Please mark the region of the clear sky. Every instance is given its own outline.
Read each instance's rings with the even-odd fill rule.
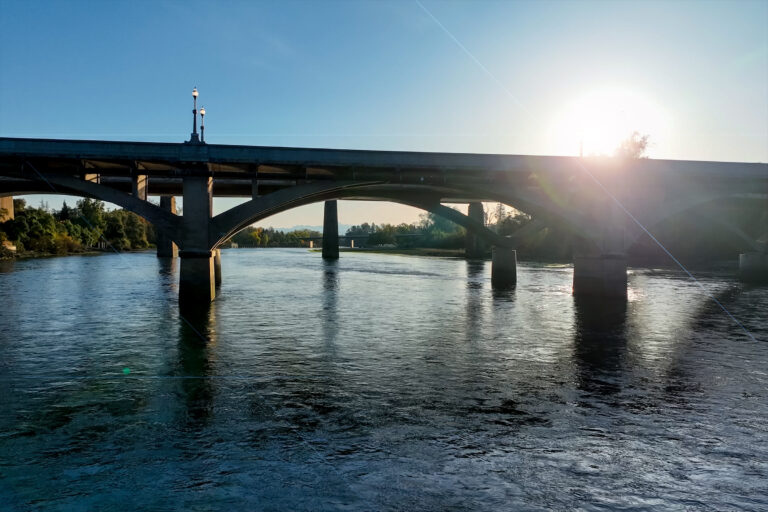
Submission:
[[[168,1],[48,1],[0,0],[0,136],[181,142],[191,131],[191,88],[196,85],[206,112],[206,140],[211,143],[401,150],[577,155],[583,146],[586,152],[604,152],[617,136],[636,129],[650,135],[652,158],[768,162],[768,1],[684,2],[590,2],[438,1],[430,0],[222,2]],[[386,203],[344,203],[340,207],[341,223],[413,221],[419,211]],[[268,219],[263,225],[321,224],[322,205],[312,205]],[[217,199],[217,211],[233,203]],[[58,207],[60,200],[47,196],[50,206]]]

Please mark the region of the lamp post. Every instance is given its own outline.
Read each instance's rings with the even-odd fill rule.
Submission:
[[[204,143],[204,124],[205,108],[201,107],[200,111],[201,119],[201,143]]]
[[[194,143],[199,142],[197,131],[197,119],[196,121],[197,114],[197,110],[196,105],[198,94],[196,87],[192,90],[193,102],[193,131],[189,142]]]

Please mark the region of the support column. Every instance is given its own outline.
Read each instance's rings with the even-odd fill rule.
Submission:
[[[338,218],[337,201],[325,201],[324,212],[323,234],[322,247],[322,257],[326,259],[339,259]]]
[[[739,255],[739,279],[744,282],[759,284],[768,284],[768,253],[755,251],[753,252],[743,253]]]
[[[214,270],[215,284],[216,288],[220,286],[222,281],[221,274],[221,249],[214,249],[213,252]]]
[[[179,305],[185,309],[193,309],[206,306],[215,298],[215,282],[214,259],[211,251],[198,252],[181,250],[179,254],[181,262],[179,286]]]
[[[492,251],[492,262],[491,277],[492,287],[496,289],[508,289],[516,286],[516,250],[504,247],[493,246]]]
[[[467,230],[465,246],[465,254],[467,258],[474,259],[480,259],[484,257],[486,249],[484,242],[474,234],[468,231]],[[483,204],[479,202],[469,203],[468,214],[467,216],[483,225],[485,220],[484,213]]]
[[[178,255],[178,247],[172,240],[160,232],[157,232],[156,238],[157,256],[163,258],[176,258]],[[175,197],[171,196],[160,196],[160,207],[164,210],[174,214],[176,214],[176,204]]]
[[[15,218],[14,213],[13,196],[7,196],[3,197],[0,197],[0,210],[4,210],[0,212],[0,222],[4,222],[8,220],[12,220]]]
[[[148,175],[134,175],[131,177],[132,187],[132,195],[142,200],[146,201],[148,194]]]
[[[203,176],[192,176],[183,178],[184,213],[182,217],[182,250],[178,252],[181,260],[179,291],[179,302],[182,307],[198,307],[206,305],[215,298],[215,281],[214,256],[209,244],[208,233],[210,221],[212,214],[212,178]]]
[[[627,268],[625,255],[604,255],[574,256],[573,294],[579,296],[586,296],[627,299]]]

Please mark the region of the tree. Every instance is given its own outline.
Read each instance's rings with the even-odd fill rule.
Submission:
[[[61,209],[58,214],[58,218],[61,222],[62,221],[70,220],[72,216],[71,208],[69,208],[65,201],[64,201]]]
[[[649,135],[641,135],[638,131],[634,131],[630,136],[621,142],[615,152],[615,156],[622,158],[634,159],[647,158],[646,152],[649,144]]]
[[[105,212],[104,203],[88,198],[77,201],[77,208],[80,214],[78,221],[93,229],[102,230],[105,228],[106,224],[104,216]]]

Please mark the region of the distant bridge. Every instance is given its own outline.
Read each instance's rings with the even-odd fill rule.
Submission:
[[[190,304],[207,303],[215,298],[220,260],[219,247],[239,230],[271,215],[310,203],[325,201],[323,257],[338,258],[337,199],[393,201],[439,214],[465,227],[471,234],[467,253],[477,254],[481,240],[494,246],[492,282],[498,287],[515,284],[515,238],[505,238],[484,227],[482,201],[501,202],[532,215],[535,221],[528,230],[554,223],[566,226],[582,240],[574,260],[574,294],[626,297],[626,252],[643,232],[640,223],[649,229],[676,213],[731,199],[768,204],[768,164],[750,163],[507,155],[346,150],[218,145],[199,143],[156,143],[0,138],[0,207],[7,208],[13,195],[53,193],[90,197],[122,206],[154,224],[158,234],[158,256],[176,256],[176,245],[181,259],[180,302]],[[764,277],[768,267],[765,246],[739,231],[746,249],[741,259],[743,277]],[[212,196],[249,197],[247,202],[213,216]],[[470,205],[468,216],[442,204],[463,202]],[[176,215],[174,197],[184,197],[184,215]],[[160,207],[147,201],[148,195],[160,196]]]

